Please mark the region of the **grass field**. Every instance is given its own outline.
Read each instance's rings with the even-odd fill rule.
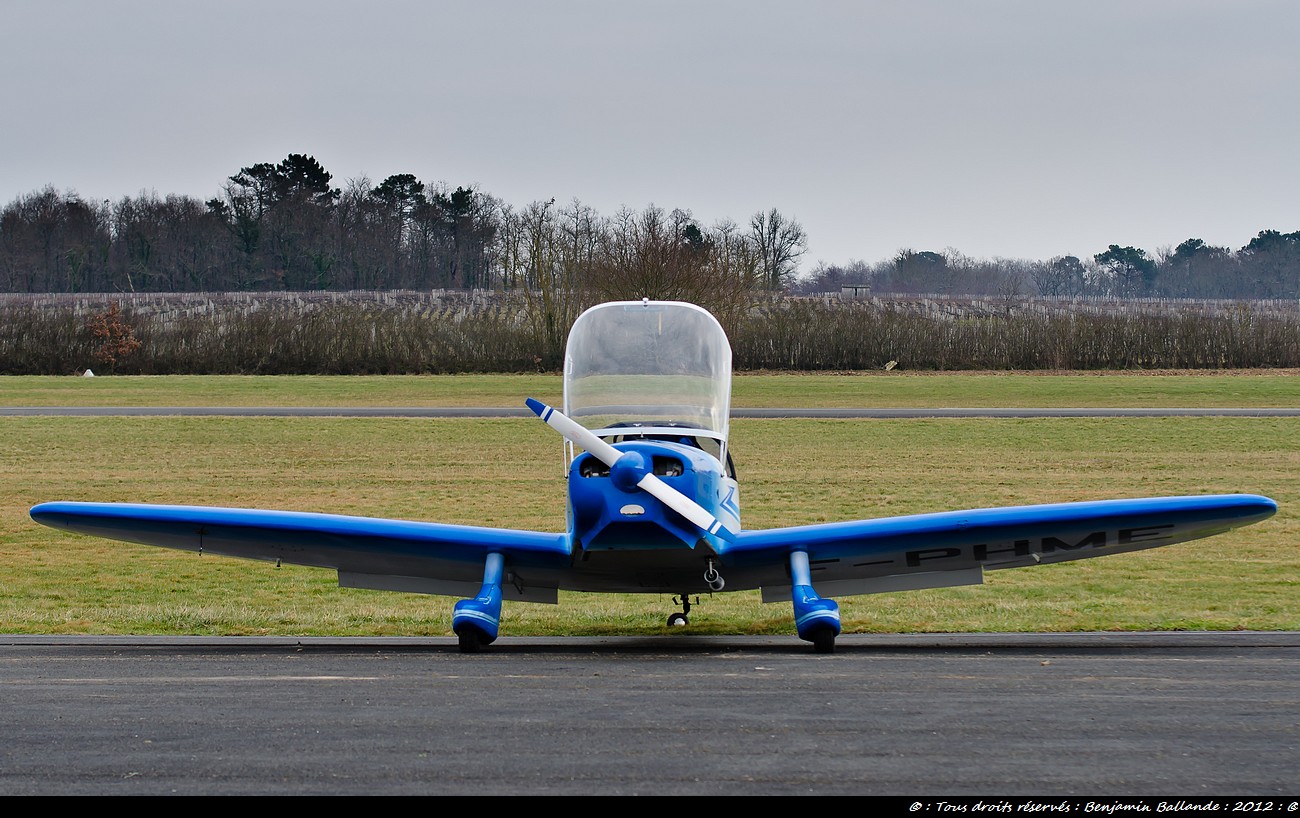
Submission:
[[[0,630],[11,633],[336,634],[450,634],[451,598],[338,589],[332,572],[168,551],[63,534],[31,523],[25,511],[36,502],[59,499],[258,506],[559,530],[565,518],[561,447],[555,434],[537,421],[322,418],[82,418],[0,417],[0,579]],[[1275,519],[1228,535],[1141,553],[1040,568],[990,572],[985,586],[840,599],[846,632],[1210,629],[1300,630],[1300,517],[1300,418],[1128,418],[1112,419],[736,420],[732,434],[747,529],[991,505],[1188,493],[1266,493],[1281,504]],[[736,378],[736,406],[1299,406],[1295,373],[1188,375],[891,375],[747,375]],[[559,381],[551,376],[453,376],[412,378],[0,378],[2,405],[514,405],[528,395],[558,401]],[[506,604],[502,634],[660,634],[672,605],[668,595],[563,595],[560,606]],[[694,608],[689,633],[794,633],[789,605],[761,605],[755,592],[706,597]]]
[[[923,373],[875,372],[835,374],[739,374],[733,378],[733,407],[1222,407],[1227,406],[1300,407],[1300,370],[1247,370],[1184,373],[1136,372],[1084,373]],[[521,407],[526,396],[554,404],[560,403],[562,386],[558,375],[433,375],[429,376],[154,376],[70,377],[0,376],[0,406],[82,405],[89,406],[438,406]]]

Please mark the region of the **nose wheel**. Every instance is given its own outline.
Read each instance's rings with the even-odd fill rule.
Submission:
[[[690,623],[688,617],[691,607],[691,602],[685,594],[671,598],[674,604],[680,604],[684,610],[679,612],[675,612],[669,615],[667,619],[667,623],[668,627],[684,626]]]

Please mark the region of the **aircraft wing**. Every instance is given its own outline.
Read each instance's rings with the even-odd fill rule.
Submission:
[[[1258,495],[1238,494],[1097,501],[955,511],[743,532],[721,552],[725,564],[758,571],[760,565],[782,564],[792,550],[805,550],[808,554],[813,584],[823,597],[981,583],[985,569],[1023,567],[1142,550],[1210,536],[1266,519],[1276,512],[1276,502]],[[770,579],[763,584],[764,601],[779,601],[790,596],[788,575],[783,582]]]
[[[302,512],[192,506],[67,502],[52,502],[34,506],[29,514],[35,521],[55,528],[116,540],[235,557],[268,560],[337,570],[342,586],[472,597],[479,592],[487,553],[504,553],[513,575],[503,585],[504,598],[543,602],[557,601],[555,575],[570,565],[570,536],[563,534]]]

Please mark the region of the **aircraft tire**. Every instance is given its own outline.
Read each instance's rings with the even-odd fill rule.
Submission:
[[[812,634],[812,642],[815,652],[821,654],[828,654],[833,653],[836,634],[833,629],[828,627],[824,628],[820,628]]]
[[[486,643],[482,633],[473,627],[464,627],[457,633],[460,652],[465,653],[479,653]]]

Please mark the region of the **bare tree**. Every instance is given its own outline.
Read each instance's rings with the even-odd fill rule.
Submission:
[[[725,222],[708,231],[702,229],[688,210],[677,209],[670,213],[651,205],[640,213],[624,208],[607,223],[600,249],[591,272],[590,283],[594,296],[609,300],[633,300],[641,298],[688,301],[709,309],[722,320],[737,313],[748,303],[758,268],[757,256],[747,238],[740,236],[733,225]]]
[[[50,186],[41,191],[21,198],[6,207],[0,217],[0,251],[5,257],[0,268],[6,270],[5,277],[22,289],[43,292],[73,292],[104,291],[109,289],[107,260],[112,239],[110,230],[111,210],[107,203],[99,204],[87,203],[74,193],[61,194]]]
[[[509,255],[517,269],[506,274],[509,278],[522,283],[531,325],[539,344],[537,356],[539,367],[554,368],[561,364],[568,330],[584,305],[581,270],[565,253],[572,246],[567,242],[553,198],[545,202],[533,202],[513,217],[506,231],[510,239]],[[573,220],[570,224],[573,242],[580,243],[580,223],[588,211],[576,201],[567,213]]]
[[[209,285],[225,286],[219,273],[228,261],[229,240],[220,220],[198,199],[173,195],[161,199],[154,193],[143,193],[137,197],[125,197],[111,208],[113,240],[109,258],[109,278],[114,289],[128,291],[181,291],[205,288]]]
[[[765,213],[760,211],[752,216],[750,223],[750,235],[758,253],[761,277],[766,288],[774,291],[783,289],[794,277],[797,272],[797,262],[806,250],[807,237],[802,227],[798,222],[787,219],[773,207]]]
[[[1075,297],[1081,294],[1085,287],[1085,266],[1076,256],[1068,255],[1055,257],[1047,262],[1035,265],[1031,275],[1040,293],[1047,296]]]

